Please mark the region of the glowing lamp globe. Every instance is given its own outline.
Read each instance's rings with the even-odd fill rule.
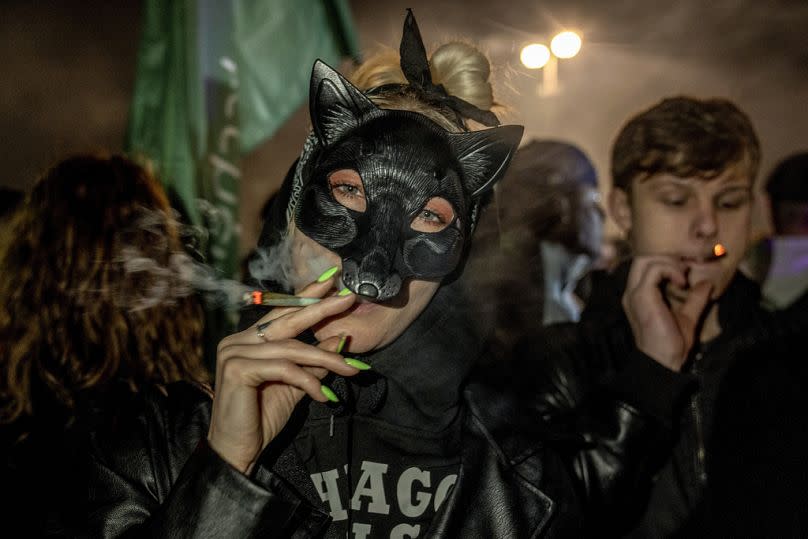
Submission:
[[[550,50],[543,44],[534,43],[524,47],[521,52],[520,59],[524,66],[530,69],[539,69],[545,66],[549,62],[551,55]]]
[[[558,34],[552,39],[550,47],[555,56],[562,59],[567,59],[576,56],[580,50],[582,45],[582,41],[580,36],[574,32],[570,31],[565,31]]]

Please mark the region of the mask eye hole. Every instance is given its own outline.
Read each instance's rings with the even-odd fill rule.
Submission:
[[[439,232],[445,229],[453,221],[455,216],[453,207],[450,202],[441,197],[432,197],[427,202],[414,218],[411,224],[411,229],[421,232]]]
[[[350,169],[341,169],[329,173],[328,180],[329,189],[333,198],[340,204],[349,209],[361,213],[365,211],[367,206],[363,183],[361,177],[357,171]]]

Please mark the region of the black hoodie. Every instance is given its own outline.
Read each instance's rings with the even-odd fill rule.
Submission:
[[[290,482],[316,506],[320,506],[334,518],[327,537],[417,536],[427,529],[432,518],[455,484],[460,465],[460,432],[462,421],[461,388],[481,349],[480,333],[468,316],[466,303],[458,285],[442,286],[425,310],[402,335],[389,346],[361,358],[374,368],[351,378],[333,378],[327,381],[341,399],[338,405],[312,402],[298,413],[291,428],[284,434],[291,442],[280,454],[265,454],[262,464]]]

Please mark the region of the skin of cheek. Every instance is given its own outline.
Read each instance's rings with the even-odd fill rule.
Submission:
[[[341,267],[341,259],[337,254],[309,238],[293,225],[289,233],[293,234],[292,247],[292,266],[294,275],[293,284],[296,292],[313,282],[326,270],[334,266]]]
[[[366,353],[388,345],[398,338],[424,310],[438,289],[440,283],[420,280],[407,280],[401,292],[407,299],[403,305],[373,304],[368,308],[357,304],[342,315],[328,319],[314,328],[316,338],[321,341],[333,336],[346,335],[350,337],[347,351],[353,353]]]

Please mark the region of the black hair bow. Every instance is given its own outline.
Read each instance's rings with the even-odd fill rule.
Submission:
[[[494,113],[481,109],[470,103],[458,97],[449,94],[442,85],[437,85],[433,83],[429,67],[429,63],[419,29],[411,9],[407,9],[407,16],[405,20],[400,48],[400,62],[401,68],[410,86],[419,90],[431,100],[446,106],[455,112],[458,117],[458,123],[463,126],[462,118],[468,118],[489,127],[499,126],[500,122]]]

